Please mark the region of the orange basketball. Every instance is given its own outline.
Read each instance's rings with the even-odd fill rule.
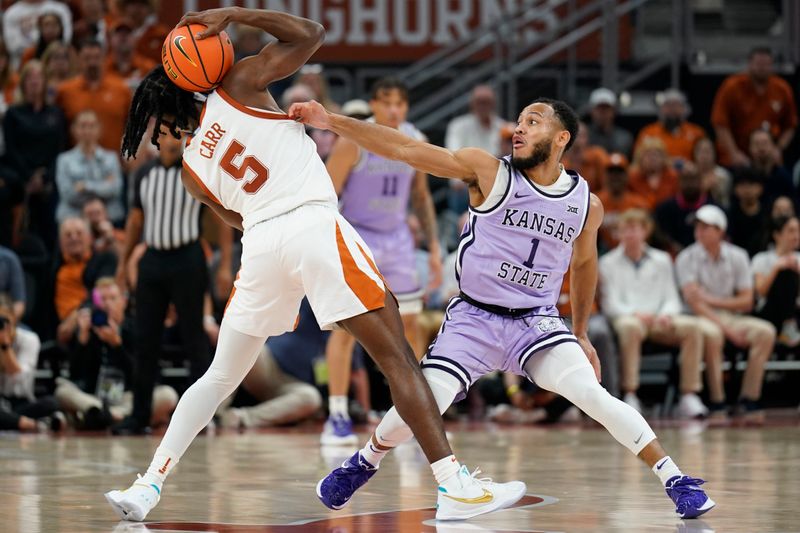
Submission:
[[[218,34],[199,40],[194,36],[205,29],[205,25],[195,24],[174,28],[165,40],[162,49],[162,63],[169,78],[180,88],[188,91],[201,92],[209,91],[218,85],[232,65],[234,60],[233,46],[227,33],[223,31]]]

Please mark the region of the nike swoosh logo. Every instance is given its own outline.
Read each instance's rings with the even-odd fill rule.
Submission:
[[[659,464],[656,466],[657,470],[660,470],[667,461],[667,459],[664,459],[661,464]]]
[[[462,498],[446,495],[448,494],[441,494],[444,496],[454,501],[466,504],[479,504],[488,503],[493,500],[493,494],[489,491],[487,489],[483,489],[483,495],[478,497],[470,498]]]
[[[635,439],[634,443],[637,444],[639,443],[643,435],[643,433],[641,433],[637,439]]]
[[[175,46],[179,51],[193,66],[198,67],[195,63],[184,49],[182,43],[182,41],[187,37],[180,35],[174,38],[173,42]]]
[[[520,195],[519,193],[515,193],[514,196],[514,197],[518,199],[523,198],[525,198],[529,196],[530,195]]]

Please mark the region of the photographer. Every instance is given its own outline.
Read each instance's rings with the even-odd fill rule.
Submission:
[[[70,380],[57,378],[56,398],[62,409],[75,417],[78,428],[96,430],[108,428],[112,422],[121,420],[132,411],[132,394],[126,391],[132,374],[134,333],[132,321],[125,316],[127,301],[113,278],[105,276],[96,282],[89,302],[77,311],[77,329],[70,345]],[[177,394],[170,386],[161,386],[154,388],[152,418],[154,424],[165,422],[177,403]]]
[[[50,424],[53,430],[61,429],[63,418],[56,414],[57,406],[55,399],[51,397],[36,399],[34,395],[34,380],[40,345],[39,338],[35,333],[18,328],[12,301],[5,295],[0,293],[0,430],[10,430],[33,431],[39,428],[37,420]]]

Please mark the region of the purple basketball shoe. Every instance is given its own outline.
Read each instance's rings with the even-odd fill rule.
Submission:
[[[698,486],[705,483],[703,479],[689,477],[690,476],[675,476],[669,479],[665,488],[667,494],[673,501],[676,505],[676,513],[682,518],[695,518],[705,513],[715,507],[715,502]]]
[[[356,491],[362,486],[379,470],[361,457],[360,451],[355,453],[352,457],[343,463],[341,467],[335,469],[317,484],[316,491],[319,498],[326,507],[337,510],[345,506]]]

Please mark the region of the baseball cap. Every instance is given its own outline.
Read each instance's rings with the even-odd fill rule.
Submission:
[[[608,157],[606,164],[606,169],[617,168],[627,170],[629,163],[628,159],[624,154],[620,153],[611,153]]]
[[[660,99],[659,104],[676,101],[685,104],[687,103],[686,98],[681,90],[673,88],[671,88],[664,91],[659,95]]]
[[[360,99],[354,99],[346,102],[342,107],[341,112],[342,114],[350,117],[354,116],[371,116],[372,112],[367,102]]]
[[[589,100],[591,107],[595,107],[599,105],[609,105],[616,108],[617,98],[614,92],[609,89],[601,87],[592,91]]]
[[[703,206],[696,211],[695,216],[695,220],[712,226],[716,226],[724,232],[727,228],[727,217],[722,209],[714,205],[707,204]]]

